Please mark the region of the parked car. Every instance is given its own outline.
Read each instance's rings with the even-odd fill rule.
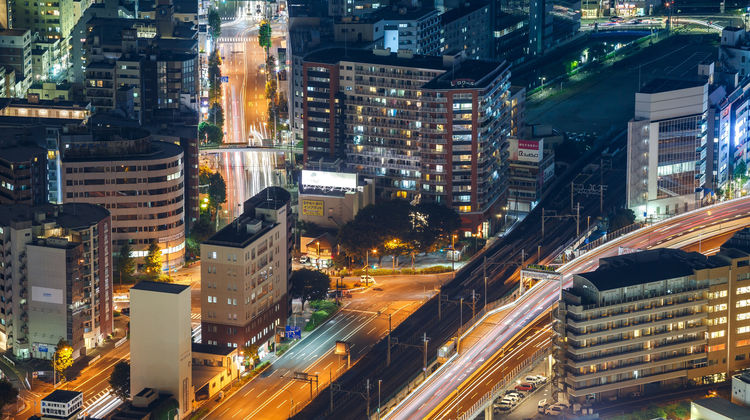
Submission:
[[[551,405],[545,409],[545,414],[548,415],[552,415],[554,416],[561,415],[564,411],[566,407],[562,404],[554,404],[552,405]]]
[[[503,401],[508,400],[510,400],[514,402],[515,403],[520,399],[517,395],[513,394],[508,394],[503,397]]]
[[[538,412],[542,414],[544,414],[546,410],[546,409],[549,405],[549,402],[548,404],[547,399],[543,399],[538,402]]]
[[[501,404],[507,404],[511,406],[512,407],[516,405],[517,404],[516,400],[513,399],[507,396],[501,400]]]
[[[512,405],[508,403],[504,403],[502,402],[494,405],[494,408],[501,411],[509,411],[512,407]]]
[[[534,389],[534,385],[529,383],[528,383],[525,382],[518,385],[516,385],[515,389],[518,391],[531,391]]]
[[[309,260],[310,259],[306,256],[301,256],[299,259],[300,263],[302,264],[306,264]]]
[[[526,395],[521,392],[515,391],[506,392],[506,395],[512,395],[517,397],[520,399],[524,398],[525,396]]]

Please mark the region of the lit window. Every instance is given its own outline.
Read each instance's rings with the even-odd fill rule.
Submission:
[[[737,333],[740,334],[746,333],[750,332],[750,326],[743,326],[745,327],[741,327],[737,328]]]
[[[719,331],[715,331],[710,333],[710,337],[711,339],[723,337],[725,336],[725,330],[721,330]]]

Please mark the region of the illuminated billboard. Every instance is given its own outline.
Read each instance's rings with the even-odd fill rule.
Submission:
[[[354,173],[345,173],[321,171],[302,170],[301,183],[303,187],[311,188],[334,189],[355,190],[357,187],[357,175]]]
[[[324,202],[320,200],[301,199],[302,214],[308,216],[318,216],[320,217],[324,215]]]
[[[529,140],[509,139],[509,150],[510,154],[509,159],[524,162],[533,162],[537,163],[541,161],[543,157],[543,140],[535,141],[537,140]]]

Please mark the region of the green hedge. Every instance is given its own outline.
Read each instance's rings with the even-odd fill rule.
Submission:
[[[408,275],[431,274],[443,273],[452,271],[450,266],[437,265],[439,266],[433,266],[420,269],[413,269],[409,268],[397,269],[395,273],[397,275]],[[371,269],[367,270],[367,274],[374,277],[377,276],[394,275],[393,269],[389,268],[380,268],[378,269]],[[340,271],[342,276],[361,276],[365,274],[365,269],[347,270],[345,269]]]
[[[310,332],[323,323],[335,313],[338,308],[333,301],[319,300],[317,301],[311,301],[310,306],[316,310],[312,315],[309,321],[304,328],[305,332]]]

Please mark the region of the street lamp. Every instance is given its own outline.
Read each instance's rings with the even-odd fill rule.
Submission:
[[[317,250],[316,259],[316,266],[319,271],[320,269],[320,245],[319,241],[316,241]]]
[[[456,233],[451,236],[451,248],[452,254],[451,258],[452,264],[452,272],[453,270],[455,276],[455,259],[456,255],[455,246],[455,240],[457,237]]]
[[[380,420],[380,416],[381,398],[381,388],[382,380],[379,379],[378,382],[378,404],[377,415],[377,419]]]
[[[541,79],[541,89],[543,92],[545,81],[546,81],[546,77],[543,76],[539,79]]]

